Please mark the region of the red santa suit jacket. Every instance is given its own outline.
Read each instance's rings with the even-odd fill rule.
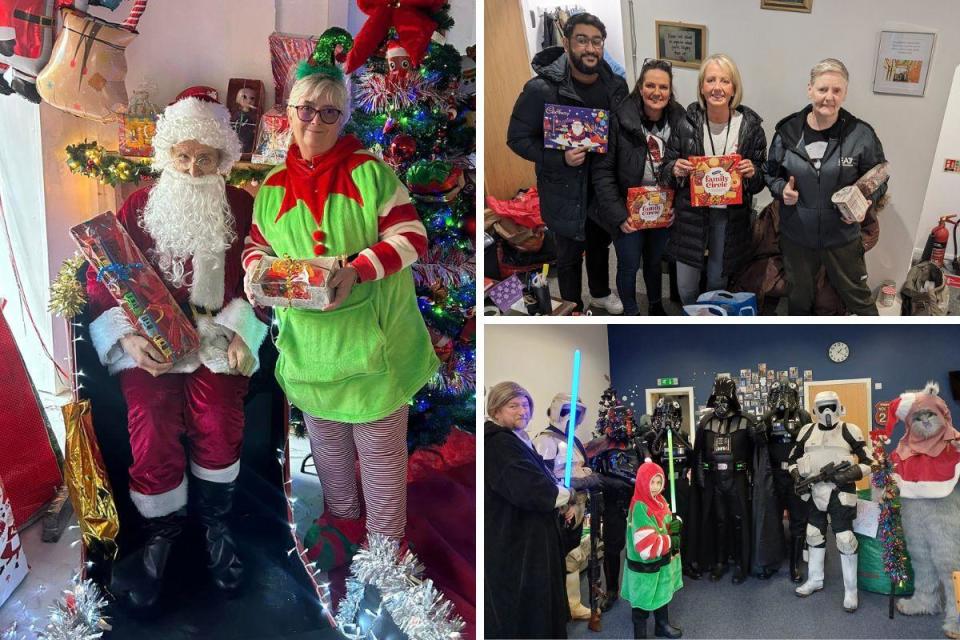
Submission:
[[[190,286],[172,286],[152,257],[155,242],[140,224],[149,191],[148,187],[138,190],[126,200],[116,217],[166,284],[176,301],[189,310],[191,304],[206,312],[192,315],[201,337],[201,347],[198,353],[177,362],[170,373],[182,373],[194,371],[202,364],[215,373],[238,373],[227,364],[226,348],[235,334],[239,334],[256,358],[268,328],[257,316],[244,295],[241,255],[244,240],[251,226],[253,198],[243,190],[228,185],[227,197],[235,222],[236,237],[225,253],[222,267],[201,266],[192,274]],[[136,331],[105,286],[96,279],[97,271],[91,266],[87,273],[87,289],[91,314],[95,318],[90,325],[91,340],[102,362],[112,374],[122,370],[136,367],[136,363],[120,346],[119,339]],[[219,283],[209,276],[222,269],[223,282],[222,296],[219,292]],[[186,260],[185,269],[193,271],[192,260]]]

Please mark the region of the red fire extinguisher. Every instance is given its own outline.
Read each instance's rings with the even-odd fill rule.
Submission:
[[[938,225],[932,230],[928,238],[922,257],[923,261],[930,260],[942,268],[944,265],[944,257],[950,238],[951,233],[947,226],[949,224],[953,225],[955,234],[958,223],[955,219],[957,215],[940,216]],[[956,239],[955,241],[955,252],[956,250]]]

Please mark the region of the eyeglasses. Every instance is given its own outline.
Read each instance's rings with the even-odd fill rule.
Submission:
[[[295,108],[299,119],[304,122],[312,122],[317,114],[319,114],[322,122],[328,124],[333,124],[337,122],[343,113],[341,110],[333,107],[325,107],[317,109],[309,105],[290,105]]]
[[[664,66],[672,69],[672,64],[670,61],[656,58],[645,58],[642,64],[643,67],[652,66]]]
[[[578,34],[572,38],[579,46],[584,47],[591,43],[597,49],[603,48],[605,40],[601,37],[595,37],[591,38],[582,34]]]
[[[205,172],[213,168],[220,161],[207,154],[200,154],[194,158],[185,153],[179,153],[174,156],[174,164],[176,168],[182,171],[188,171],[191,167],[195,167]]]

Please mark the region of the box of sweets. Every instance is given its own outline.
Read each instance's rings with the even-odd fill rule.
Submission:
[[[250,286],[255,302],[261,306],[321,309],[332,301],[332,293],[327,284],[332,273],[337,270],[340,261],[336,258],[317,258],[310,261],[293,259],[288,257],[278,258],[269,256],[262,259],[257,265],[250,279]]]
[[[161,278],[144,257],[142,253],[112,212],[107,212],[72,228],[70,232],[85,257],[98,272],[98,280],[104,284],[139,334],[151,342],[169,362],[177,361],[200,348],[200,339],[198,333]]]
[[[738,205],[743,203],[741,174],[735,168],[742,158],[737,153],[723,156],[693,156],[688,159],[694,166],[693,172],[690,178],[690,189],[691,205],[699,207]]]
[[[627,207],[629,214],[627,221],[630,227],[639,230],[671,227],[673,220],[673,207],[674,191],[669,189],[654,187],[632,187],[627,190]]]
[[[586,148],[589,152],[607,153],[609,122],[609,113],[602,109],[594,109],[552,104],[547,103],[544,109],[544,146],[548,148],[564,150],[574,148]]]

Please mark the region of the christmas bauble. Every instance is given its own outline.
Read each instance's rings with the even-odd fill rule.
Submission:
[[[400,162],[406,161],[413,157],[416,150],[416,142],[414,138],[407,134],[400,134],[395,136],[390,145],[390,153],[393,158]]]

